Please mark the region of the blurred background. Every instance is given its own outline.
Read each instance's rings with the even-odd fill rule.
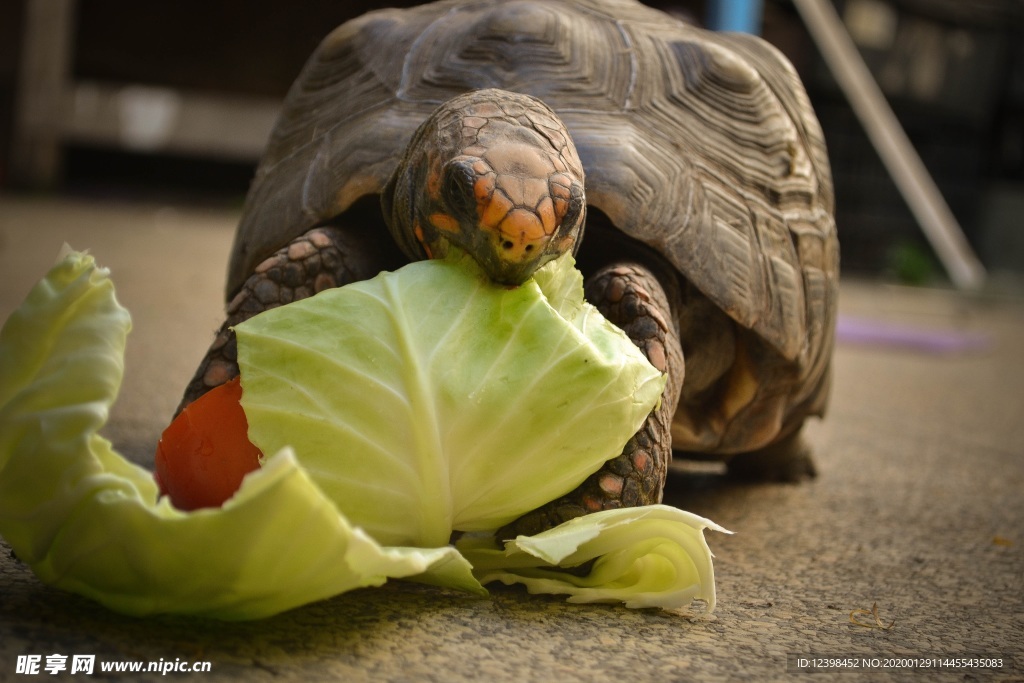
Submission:
[[[151,3],[129,0],[0,0],[0,198],[26,193],[125,200],[177,201],[239,207],[282,98],[306,59],[324,35],[343,21],[375,7],[419,4],[400,0],[390,2],[305,0],[300,5],[280,0],[187,0]],[[1024,0],[834,0],[834,7],[953,213],[969,245],[991,275],[990,281],[1019,283],[1024,276],[1024,8]],[[833,163],[844,273],[918,284],[944,285],[947,274],[822,57],[792,0],[755,0],[757,15],[752,27],[789,57],[803,78],[822,125]],[[651,0],[648,4],[682,14],[699,23],[723,24],[716,0]]]

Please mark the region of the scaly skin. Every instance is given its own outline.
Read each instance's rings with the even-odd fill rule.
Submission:
[[[683,380],[684,360],[676,326],[670,310],[669,297],[659,280],[651,270],[638,263],[609,265],[588,279],[585,292],[587,300],[597,307],[606,318],[623,329],[657,369],[667,373],[668,379],[660,404],[650,415],[637,433],[628,441],[620,455],[608,462],[573,491],[525,515],[497,532],[498,541],[521,535],[533,535],[576,517],[602,510],[660,503],[671,456],[670,426],[678,402]]]
[[[227,317],[185,391],[176,413],[208,391],[239,375],[237,360],[237,343],[232,327],[263,311],[311,296],[325,289],[371,278],[383,270],[397,267],[400,263],[397,251],[389,253],[368,237],[363,226],[334,225],[316,228],[297,238],[260,263],[227,307]]]
[[[470,253],[493,281],[514,286],[526,281],[538,267],[575,247],[585,219],[584,170],[566,129],[547,105],[529,96],[497,90],[478,90],[450,99],[420,126],[382,194],[383,214],[395,239],[411,259],[443,257],[450,244]]]

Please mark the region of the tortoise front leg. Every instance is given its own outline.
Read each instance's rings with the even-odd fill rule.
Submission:
[[[325,289],[371,278],[383,270],[393,269],[401,265],[401,257],[384,230],[374,230],[361,223],[332,225],[315,228],[300,236],[260,263],[227,307],[227,317],[185,391],[175,414],[208,391],[236,377],[239,373],[237,361],[237,344],[232,327],[265,310],[308,297]]]
[[[527,514],[498,531],[497,540],[511,539],[518,535],[534,535],[581,515],[608,509],[660,503],[671,456],[670,428],[679,398],[684,375],[684,361],[678,334],[665,289],[652,271],[643,265],[631,263],[605,267],[589,279],[586,288],[586,298],[600,310],[604,316],[624,330],[657,369],[667,373],[668,379],[660,404],[648,417],[636,434],[628,441],[620,455],[610,460],[572,492]]]

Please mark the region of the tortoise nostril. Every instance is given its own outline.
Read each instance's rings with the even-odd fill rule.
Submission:
[[[510,240],[506,240],[502,242],[502,248],[506,250],[510,250],[514,247],[514,243]]]
[[[533,251],[534,247],[534,245],[532,244],[528,244],[527,246],[526,244],[525,250],[526,252],[530,252]]]

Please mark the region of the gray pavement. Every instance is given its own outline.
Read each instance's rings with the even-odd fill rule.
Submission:
[[[1024,680],[1024,299],[1010,295],[963,295],[843,280],[841,310],[845,322],[875,333],[880,324],[893,325],[882,338],[839,344],[830,415],[809,429],[821,476],[804,485],[739,485],[706,468],[675,467],[665,501],[705,515],[737,533],[708,537],[716,556],[719,608],[709,621],[606,605],[580,606],[500,587],[486,600],[400,583],[345,595],[258,622],[223,623],[181,618],[131,619],[41,584],[3,548],[0,554],[0,681],[33,680],[15,672],[19,654],[95,654],[98,661],[210,661],[211,671],[194,677],[202,680],[573,681],[792,680],[810,675],[787,670],[787,656],[913,658],[993,655],[1004,658],[1004,668],[816,674],[813,680]],[[120,299],[134,315],[124,386],[106,433],[121,451],[144,464],[220,318],[222,285],[235,211],[0,196],[0,319],[5,319],[67,241],[111,268]],[[851,624],[851,612],[875,606],[883,629]],[[120,680],[162,680],[161,674],[103,674]]]

